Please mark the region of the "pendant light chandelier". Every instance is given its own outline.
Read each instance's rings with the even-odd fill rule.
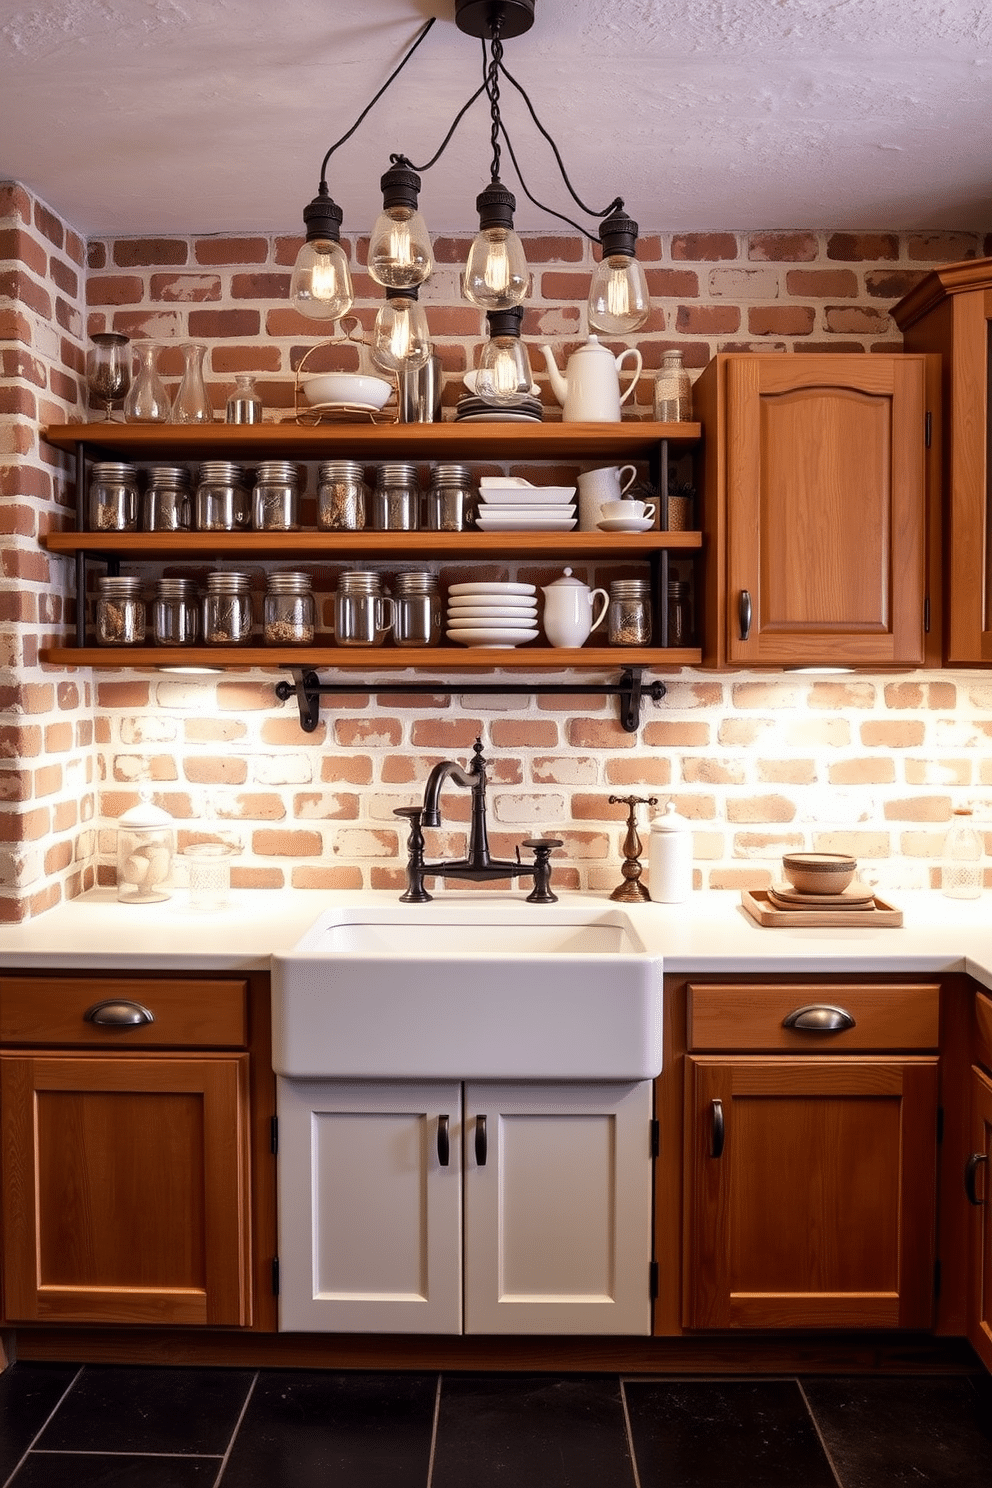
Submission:
[[[419,209],[420,177],[438,161],[466,112],[484,92],[490,104],[492,157],[489,182],[475,199],[480,229],[470,248],[462,280],[464,297],[491,316],[502,333],[519,334],[519,317],[503,314],[521,306],[529,291],[530,275],[521,241],[514,228],[515,196],[500,179],[502,148],[506,147],[523,191],[531,202],[601,245],[603,255],[592,276],[588,302],[589,328],[612,335],[627,335],[647,321],[650,305],[645,274],[636,257],[637,224],[626,212],[619,196],[600,212],[587,206],[572,188],[557,145],[539,119],[528,94],[503,64],[503,40],[523,34],[533,25],[536,0],[455,0],[455,23],[462,32],[482,39],[483,82],[458,112],[434,157],[418,166],[396,154],[380,181],[384,204],[369,237],[368,271],[387,293],[372,335],[373,355],[381,365],[397,370],[423,364],[432,353],[425,316],[417,301],[418,290],[433,270],[433,255],[428,229]],[[330,147],[323,159],[317,196],[303,210],[306,238],[294,266],[290,291],[293,304],[308,319],[337,321],[352,307],[353,293],[347,259],[339,243],[343,211],[330,196],[325,174],[331,157],[352,135],[412,57],[435,23],[433,17],[346,134]],[[538,201],[526,187],[500,109],[500,79],[508,81],[524,99],[535,126],[550,145],[569,194],[583,213],[600,221],[596,233]]]

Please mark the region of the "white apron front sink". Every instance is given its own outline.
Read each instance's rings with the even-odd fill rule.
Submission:
[[[569,901],[536,906],[519,899],[474,895],[470,900],[445,898],[418,905],[345,906],[326,910],[292,950],[272,957],[274,1066],[277,1074],[293,1078],[479,1078],[639,1080],[656,1076],[662,1068],[662,958],[647,952],[636,929],[636,916],[620,906]]]

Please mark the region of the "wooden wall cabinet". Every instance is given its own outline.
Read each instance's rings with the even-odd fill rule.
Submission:
[[[685,1063],[685,1190],[682,1324],[689,1329],[929,1328],[933,1323],[936,1190],[938,987],[705,984],[688,986],[688,1053]],[[854,1024],[834,1031],[787,1027],[788,1015],[807,1007],[841,1009]]]
[[[915,666],[923,663],[925,614],[926,360],[919,355],[771,355],[721,354],[705,369],[693,393],[703,429],[705,573],[704,666]]]
[[[252,1322],[250,1138],[247,983],[238,980],[0,976],[0,1127],[4,1204],[2,1247],[4,1315],[9,1323],[119,1323],[245,1326]],[[124,1019],[148,1013],[143,1022],[99,1022],[100,1017]]]
[[[942,359],[943,589],[943,660],[947,666],[992,663],[992,578],[990,574],[992,482],[990,392],[992,385],[992,258],[950,264],[931,272],[891,312],[903,334],[906,351],[939,353]]]

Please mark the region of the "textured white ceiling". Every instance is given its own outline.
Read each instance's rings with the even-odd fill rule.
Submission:
[[[557,140],[576,190],[596,210],[619,194],[644,231],[724,228],[992,228],[992,6],[988,0],[538,0],[533,30],[506,43],[505,63],[530,92],[539,116]],[[380,207],[378,179],[394,150],[420,163],[435,152],[458,108],[481,82],[481,43],[456,30],[453,0],[44,0],[30,7],[0,0],[0,179],[19,179],[85,234],[299,230],[303,205],[315,194],[323,151],[351,125],[431,13],[440,17],[412,62],[329,166],[330,191],[345,210],[344,232],[367,231]],[[466,117],[442,159],[425,178],[421,204],[433,232],[472,229],[474,196],[489,176],[489,115],[483,98]],[[528,187],[559,210],[572,211],[549,150],[537,134],[512,87],[504,86],[504,113]],[[517,226],[552,229],[555,221],[526,202],[507,160],[503,175],[518,195]]]

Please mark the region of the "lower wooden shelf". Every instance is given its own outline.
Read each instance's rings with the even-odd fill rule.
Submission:
[[[294,668],[312,670],[328,669],[360,672],[408,670],[426,671],[555,670],[572,668],[584,671],[633,667],[674,668],[701,664],[700,648],[590,647],[567,649],[528,645],[516,648],[440,647],[339,647],[332,644],[324,647],[247,646],[241,647],[168,647],[164,646],[84,647],[57,646],[40,649],[39,658],[44,665],[135,670],[193,668],[219,671]]]

